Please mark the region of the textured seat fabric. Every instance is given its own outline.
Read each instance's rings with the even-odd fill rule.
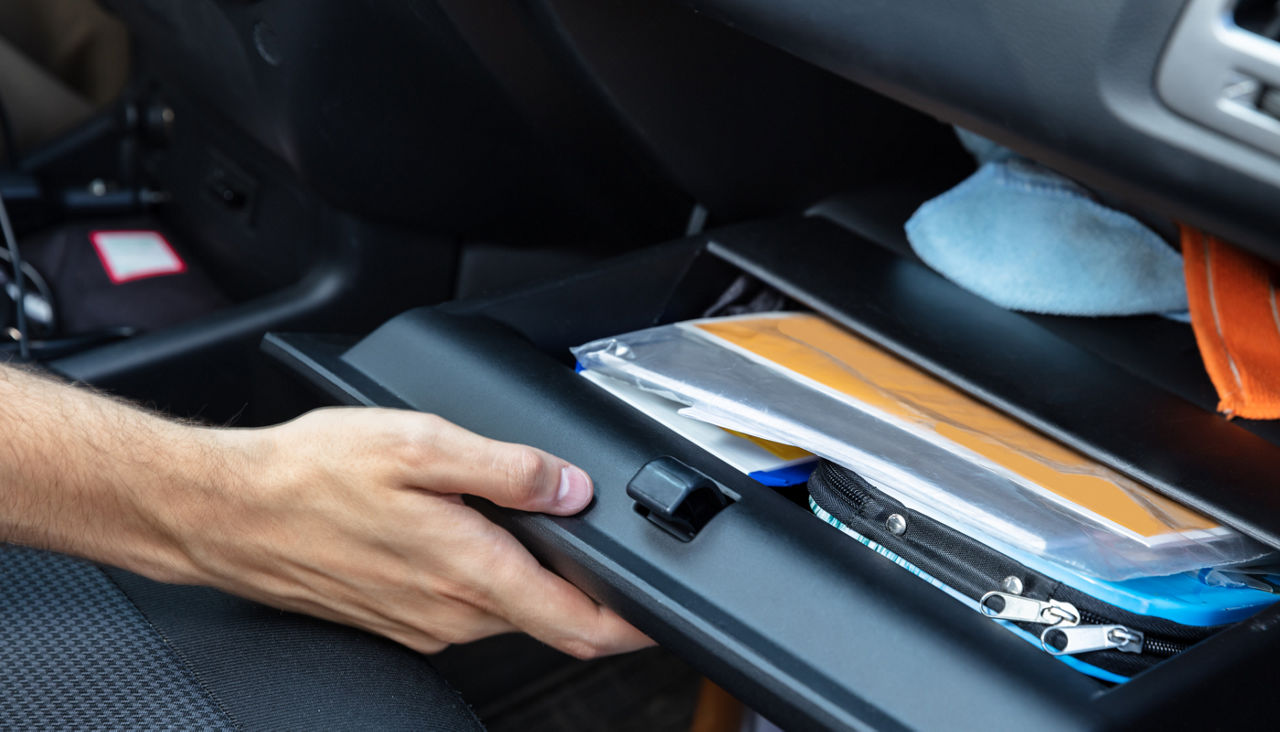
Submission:
[[[234,722],[184,666],[123,594],[96,566],[70,558],[7,545],[0,547],[0,727],[23,729],[102,729],[121,728],[234,730]]]
[[[165,585],[129,573],[46,552],[0,544],[0,729],[171,729],[482,730],[474,714],[422,656],[389,641],[356,630],[258,605],[208,588]]]

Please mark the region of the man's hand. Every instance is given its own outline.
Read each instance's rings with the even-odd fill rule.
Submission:
[[[460,494],[482,496],[506,507],[562,515],[576,514],[590,502],[593,487],[585,472],[535,448],[491,441],[430,415],[381,409],[323,409],[274,428],[220,433],[243,456],[238,473],[251,477],[235,491],[212,524],[199,507],[185,517],[185,550],[208,583],[271,605],[362,627],[427,653],[494,634],[522,630],[571,655],[586,658],[636,649],[651,643],[620,618],[541,566],[512,536],[460,501]]]
[[[70,553],[132,570],[162,581],[211,585],[267,604],[364,628],[425,652],[503,632],[522,630],[567,653],[584,658],[631,650],[651,641],[565,581],[543,568],[512,536],[461,502],[461,494],[480,495],[506,507],[564,515],[576,513],[589,503],[593,486],[583,471],[534,448],[490,441],[428,414],[379,409],[324,409],[276,427],[252,430],[212,429],[174,423],[116,401],[0,366],[0,539]]]

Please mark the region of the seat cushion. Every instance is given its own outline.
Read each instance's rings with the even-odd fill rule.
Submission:
[[[207,588],[161,584],[115,568],[103,568],[75,558],[0,544],[0,720],[21,728],[321,729],[401,729],[478,730],[482,727],[466,703],[448,686],[425,657],[389,641],[358,630],[266,607]]]
[[[102,729],[122,727],[224,730],[235,729],[234,721],[175,655],[123,593],[95,566],[75,559],[5,544],[0,550],[0,719],[18,728]]]

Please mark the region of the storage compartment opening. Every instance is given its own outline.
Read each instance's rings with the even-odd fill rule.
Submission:
[[[1132,469],[1168,494],[1216,517],[1267,517],[1267,506],[1232,507],[1217,478],[1228,467],[1243,484],[1269,485],[1274,447],[1229,424],[1223,433],[1214,417],[1044,328],[1033,318],[994,308],[917,265],[817,216],[738,227],[628,255],[572,277],[485,301],[455,302],[398,316],[363,340],[273,334],[266,349],[342,401],[425,409],[498,439],[527,442],[584,465],[600,487],[597,506],[578,519],[563,523],[498,512],[495,516],[569,577],[625,608],[640,605],[663,617],[689,655],[732,678],[756,662],[731,665],[739,646],[721,641],[721,631],[752,639],[752,653],[766,653],[772,670],[748,687],[763,698],[794,693],[788,707],[798,720],[822,714],[807,705],[816,686],[827,699],[850,693],[830,709],[855,710],[870,689],[882,700],[926,663],[950,689],[959,684],[989,687],[991,692],[1039,706],[1050,689],[1055,711],[1081,721],[1117,718],[1138,707],[1149,709],[1168,684],[1201,687],[1206,663],[1230,677],[1234,664],[1251,664],[1276,642],[1255,630],[1278,612],[1266,609],[1259,621],[1236,625],[1102,695],[1101,683],[1081,675],[845,537],[816,523],[802,489],[781,491],[756,484],[575,375],[569,348],[591,340],[703,316],[743,273],[836,322],[1053,438]],[[738,492],[742,498],[713,518],[694,540],[684,545],[636,514],[624,488],[642,464],[671,454]],[[820,639],[797,630],[793,617],[773,614],[770,603],[745,602],[743,592],[765,580],[783,597],[799,596],[846,622]],[[903,660],[872,672],[840,649],[869,652]],[[911,693],[890,703],[905,720],[928,712]],[[726,556],[760,576],[725,573]],[[1104,408],[1107,403],[1133,406],[1123,413]],[[629,585],[634,572],[653,584]],[[698,630],[709,620],[719,631]]]
[[[810,311],[777,288],[731,265],[720,256],[721,250],[713,244],[711,252],[702,254],[691,267],[672,297],[672,301],[681,303],[681,309],[665,308],[655,325],[678,321],[686,316],[701,317],[757,312],[757,308],[742,307],[742,303],[780,303],[779,308],[791,311]],[[727,281],[731,282],[730,290],[737,294],[754,293],[751,297],[728,298],[720,297],[714,306],[700,308],[695,306],[699,301],[706,302],[714,289],[704,286],[711,281],[721,284]],[[810,510],[807,492],[803,485],[787,488],[773,488],[794,506],[809,514]],[[802,290],[794,291],[796,297],[808,300],[821,308],[825,303]],[[1130,326],[1154,320],[1158,323],[1164,322],[1154,319],[1130,319]],[[764,274],[774,282],[787,286],[784,280],[775,279],[768,273]],[[837,317],[842,313],[833,307],[831,311]],[[766,305],[763,311],[773,311],[774,307]],[[714,273],[718,276],[707,276]]]
[[[608,364],[615,357],[624,353],[628,354],[620,361],[625,361],[629,358],[636,358],[637,363],[644,363],[639,368],[641,373],[653,369],[663,369],[658,363],[668,363],[677,371],[669,372],[662,372],[662,380],[668,380],[672,385],[668,388],[679,390],[677,385],[686,374],[691,379],[698,379],[699,369],[690,366],[688,370],[678,370],[678,363],[659,360],[654,362],[654,348],[664,348],[659,344],[685,343],[684,340],[667,340],[677,338],[675,333],[669,334],[659,339],[656,334],[649,338],[657,339],[651,342],[643,335],[637,333],[635,339],[624,339],[615,346],[611,343],[613,335],[622,338],[623,334],[619,333],[610,335],[586,351],[586,356],[579,355],[586,360],[579,365],[580,370],[585,362],[584,376],[589,376],[590,380],[632,407],[670,429],[681,431],[683,426],[672,424],[682,419],[668,412],[658,412],[660,406],[655,406],[654,401],[659,403],[660,399],[637,399],[634,394],[628,393],[626,389],[634,389],[634,386],[627,386],[624,374],[629,371],[620,365],[621,372],[614,371]],[[777,312],[772,303],[780,303],[786,310],[802,314],[809,311],[796,305],[776,289],[771,288],[748,275],[742,274],[732,277],[732,269],[723,279],[732,279],[731,292],[735,297],[743,293],[755,293],[748,297],[740,297],[717,298],[717,305],[696,312],[696,316],[739,315],[764,313],[769,314]],[[870,548],[882,553],[886,550],[896,556],[894,562],[912,562],[911,553],[900,549],[893,548],[893,537],[878,537],[869,541],[863,537],[867,529],[858,528],[852,536],[855,540],[867,545],[866,549],[850,540],[850,548],[856,552],[867,552]],[[1058,631],[1048,634],[1048,653],[1059,655],[1069,648],[1068,653],[1072,654],[1081,653],[1079,644],[1089,631],[1088,627],[1070,627],[1070,633]],[[749,477],[765,484],[770,490],[776,490],[793,505],[808,514],[816,510],[810,507],[809,492],[803,484],[780,489],[769,485],[753,473],[749,473]],[[1023,577],[1029,570],[1024,567],[1010,570],[1006,577],[1005,572],[994,578],[986,578],[989,590],[998,590],[1006,586],[1016,586],[1013,594],[1020,594],[1024,583],[1016,580],[1015,585],[1008,585],[1011,577]],[[709,447],[708,443],[686,433],[681,433],[715,456],[720,457],[733,465],[732,459],[724,454],[723,445],[719,444]],[[1106,663],[1116,664],[1118,668],[1131,669],[1125,673],[1131,675],[1142,670],[1142,663],[1136,663],[1127,656],[1119,656],[1119,658],[1111,659]],[[1174,645],[1185,645],[1185,641],[1175,644],[1158,639],[1161,631],[1148,631],[1147,648],[1174,648]],[[721,394],[721,388],[729,388],[721,382],[716,385],[702,383],[691,388],[696,392],[707,388],[711,393]],[[1121,680],[1114,673],[1089,665],[1089,669],[1109,682],[1113,682]],[[888,521],[899,520],[901,531],[893,531],[890,526],[890,534],[900,534],[905,531],[909,521],[898,514],[893,514]],[[1129,642],[1124,648],[1123,653],[1138,654],[1143,647],[1139,642]],[[1123,621],[1131,623],[1140,622],[1147,623],[1136,627],[1152,627],[1152,622],[1137,615]],[[923,568],[911,568],[912,573],[924,572],[936,577],[936,570],[925,564]],[[683,347],[686,358],[692,358],[692,352],[687,350],[692,344],[700,342],[701,338],[693,338]],[[845,529],[844,519],[839,523],[833,522],[831,517],[823,516],[819,513],[820,517],[841,529]],[[1021,628],[1025,633],[1030,632],[1035,633],[1045,629],[1037,626],[1030,626]],[[705,265],[691,267],[690,271],[717,271]],[[1145,585],[1140,589],[1134,585],[1134,593],[1152,593]],[[1184,585],[1178,585],[1180,591],[1187,593],[1195,588]],[[893,492],[891,481],[883,485],[884,490]],[[1087,598],[1088,594],[1082,594],[1075,601],[1076,605]],[[697,302],[698,298],[684,297],[686,303]],[[756,307],[740,307],[742,302],[753,303]],[[1106,605],[1098,605],[1097,613],[1106,610]],[[695,283],[705,283],[707,279],[695,278]],[[739,347],[751,348],[747,342],[739,343]],[[685,426],[692,433],[692,429],[687,424],[690,418],[685,418]],[[781,439],[780,436],[770,434],[768,439]],[[1092,641],[1110,645],[1110,640]],[[738,304],[722,308],[723,303],[734,303]],[[738,465],[734,465],[745,473],[749,471]],[[1148,657],[1145,663],[1158,663]],[[946,517],[938,516],[942,522],[946,524]],[[877,530],[875,526],[871,528],[872,536]],[[690,330],[700,331],[705,325]],[[677,287],[677,299],[681,289]],[[1127,626],[1123,632],[1130,633]],[[1094,614],[1094,618],[1105,617]],[[1093,620],[1094,625],[1102,621]],[[940,416],[941,420],[946,421],[946,417]],[[690,282],[686,275],[685,283]],[[1074,622],[1080,622],[1076,616]],[[766,319],[762,322],[767,322],[772,319]],[[661,321],[654,325],[662,325]],[[759,491],[759,485],[754,488]],[[1066,641],[1070,635],[1071,641]],[[1123,636],[1127,637],[1141,637],[1139,636]],[[1122,652],[1116,650],[1116,655]],[[1115,609],[1113,604],[1111,612]],[[758,336],[764,335],[763,331]],[[1068,607],[1074,608],[1075,604]],[[1005,577],[1004,581],[999,577]],[[1088,653],[1087,649],[1082,653]]]

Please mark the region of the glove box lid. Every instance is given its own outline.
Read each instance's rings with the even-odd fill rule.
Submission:
[[[1115,689],[1106,690],[819,522],[783,495],[752,481],[574,374],[567,348],[591,339],[699,315],[732,280],[748,274],[1065,442],[1255,537],[1280,544],[1280,495],[1271,489],[1280,446],[1160,387],[1131,362],[1108,358],[1096,341],[1082,346],[1035,318],[1001,310],[830,221],[810,216],[740,226],[630,254],[577,275],[496,298],[407,311],[363,338],[271,333],[263,345],[269,354],[339,403],[404,407],[432,412],[493,438],[535,445],[582,466],[596,481],[596,500],[583,514],[568,519],[515,513],[475,501],[474,505],[520,537],[541,559],[773,720],[789,727],[948,727],[962,719],[965,726],[1084,728],[1121,726],[1134,720],[1255,718],[1265,711],[1251,704],[1195,705],[1209,693],[1256,700],[1269,698],[1272,662],[1280,648],[1274,607]],[[681,542],[636,513],[625,486],[645,464],[661,456],[672,456],[710,477],[734,500],[688,542]]]

